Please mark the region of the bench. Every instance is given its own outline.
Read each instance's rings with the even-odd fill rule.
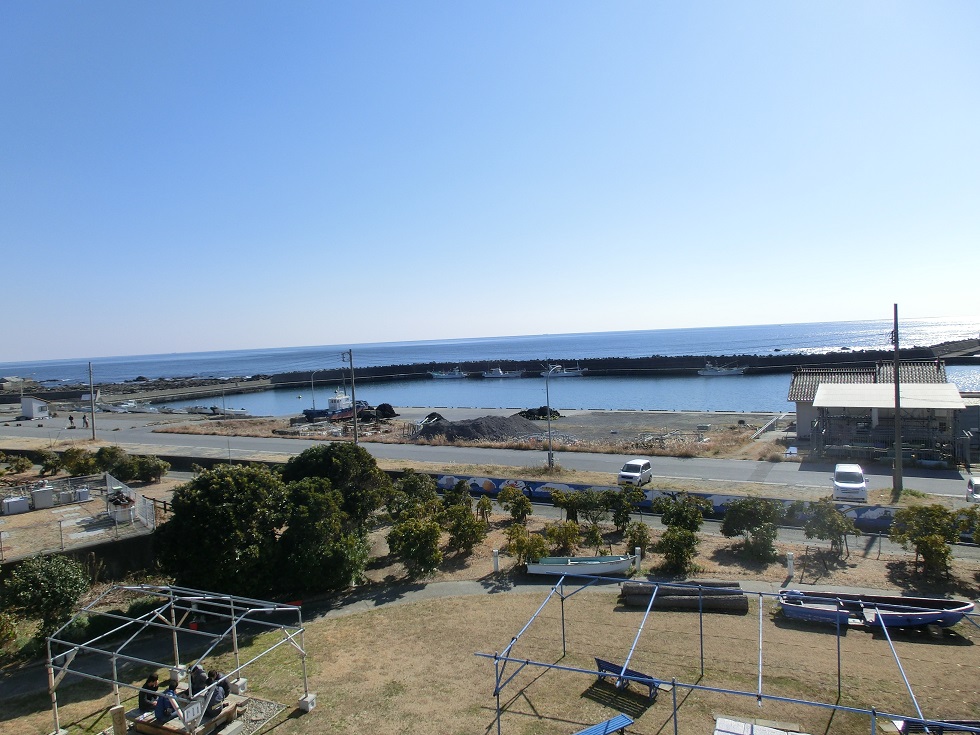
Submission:
[[[595,660],[598,671],[598,680],[603,681],[608,674],[616,676],[615,686],[619,689],[627,688],[630,683],[634,683],[634,678],[627,679],[622,677],[631,677],[647,681],[635,681],[639,685],[648,687],[648,696],[651,701],[655,701],[658,691],[656,682],[648,675],[629,668],[625,669],[620,665],[597,658]]]
[[[591,726],[574,734],[577,735],[605,735],[616,732],[624,733],[626,727],[633,724],[634,720],[630,717],[621,713],[601,723]]]
[[[140,713],[138,709],[132,710],[126,713],[127,719],[132,721],[134,730],[145,735],[171,735],[191,733],[195,735],[207,735],[221,730],[237,719],[239,707],[247,701],[246,697],[238,695],[230,694],[222,701],[223,706],[222,710],[214,716],[205,716],[197,728],[192,730],[184,726],[177,716],[163,723],[157,723],[153,712],[145,713]]]

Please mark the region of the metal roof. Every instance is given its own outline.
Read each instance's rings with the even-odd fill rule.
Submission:
[[[793,402],[806,402],[814,400],[819,384],[894,384],[894,367],[892,362],[881,362],[874,366],[854,367],[800,367],[794,373],[787,400]],[[900,379],[903,384],[924,383],[947,383],[945,363],[939,360],[928,361],[901,361],[900,366]]]
[[[823,384],[818,387],[813,405],[818,408],[894,408],[894,384],[879,384],[869,385],[853,384],[845,385]],[[966,406],[955,385],[947,383],[940,384],[932,383],[902,383],[900,387],[900,400],[902,409],[962,409]]]

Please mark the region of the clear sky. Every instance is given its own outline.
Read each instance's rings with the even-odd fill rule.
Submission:
[[[980,2],[539,2],[140,2],[7,0],[0,4],[0,259],[4,313],[0,361],[484,336],[889,318],[896,301],[904,317],[980,315],[976,287],[980,220]]]

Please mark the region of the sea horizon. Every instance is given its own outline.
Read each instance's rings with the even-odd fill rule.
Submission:
[[[585,360],[603,358],[691,355],[708,356],[763,355],[777,353],[815,354],[844,350],[890,349],[891,319],[838,322],[814,322],[597,332],[584,332],[362,343],[135,355],[10,362],[0,363],[0,375],[27,378],[43,383],[88,383],[88,363],[92,364],[97,384],[125,382],[141,377],[150,379],[211,377],[226,378],[345,367],[348,363],[341,354],[352,350],[356,367],[484,362]],[[978,335],[978,319],[930,317],[900,321],[899,328],[902,347],[928,346]]]

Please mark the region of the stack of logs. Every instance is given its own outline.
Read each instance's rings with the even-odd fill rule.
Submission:
[[[623,606],[647,608],[652,595],[656,592],[653,609],[716,612],[734,614],[748,614],[748,598],[741,590],[738,582],[692,582],[679,584],[631,581],[627,581],[622,584],[620,596]]]

